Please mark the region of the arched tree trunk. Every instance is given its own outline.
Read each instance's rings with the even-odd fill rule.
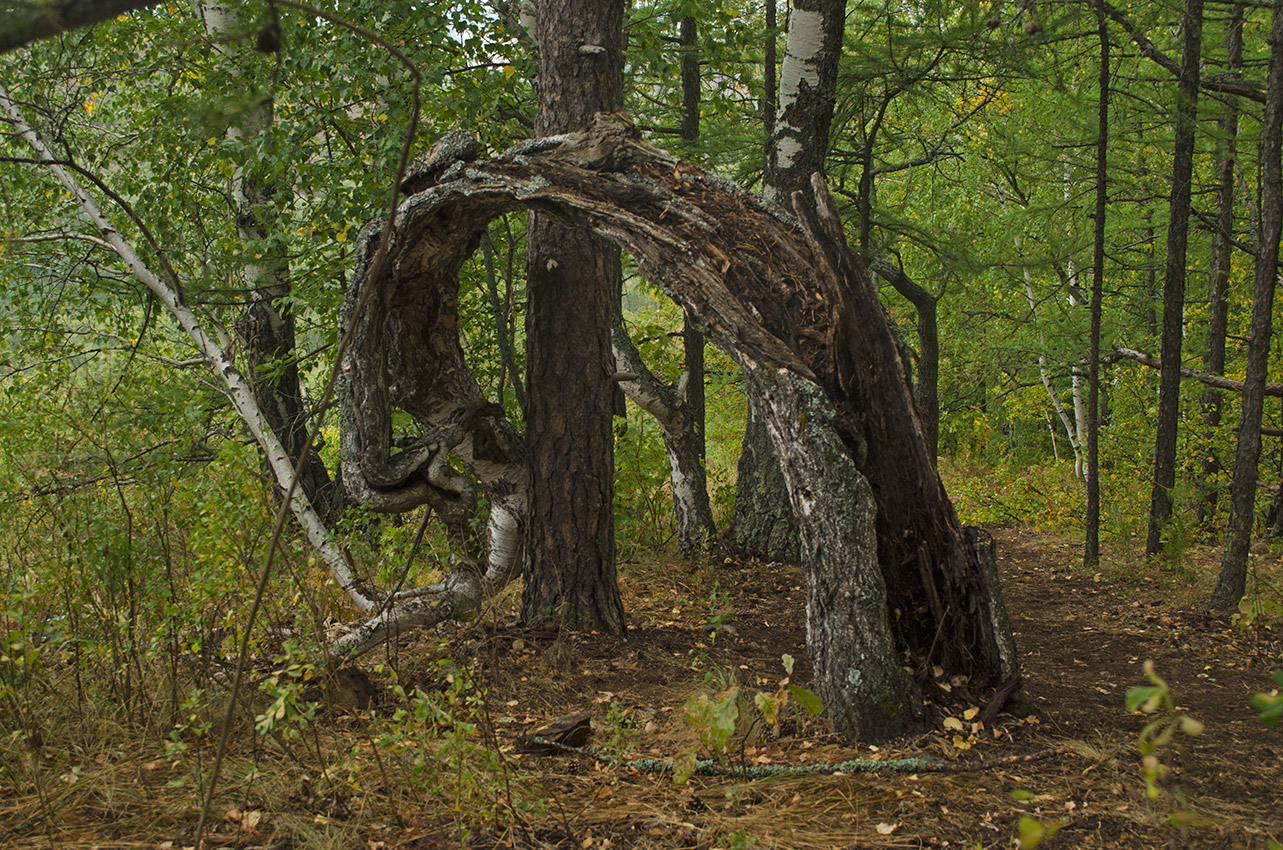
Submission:
[[[1015,650],[998,589],[990,543],[963,531],[934,471],[894,341],[866,269],[846,245],[824,183],[815,183],[818,215],[794,198],[803,227],[775,217],[755,197],[641,142],[625,117],[604,114],[586,131],[526,143],[488,163],[449,170],[401,208],[396,245],[414,246],[415,269],[453,268],[489,219],[510,209],[534,207],[570,226],[588,229],[629,251],[646,274],[701,319],[711,338],[738,364],[782,462],[790,502],[798,519],[803,563],[809,580],[808,633],[815,664],[817,688],[838,731],[867,739],[895,734],[917,723],[924,685],[935,666],[968,679],[977,699],[1016,674]],[[413,294],[407,279],[387,306],[395,313],[410,312],[394,303]],[[436,335],[457,334],[452,322],[437,321],[422,328]],[[393,368],[387,379],[399,386],[408,382]],[[405,270],[399,251],[387,267]],[[421,280],[436,286],[452,285],[434,276]]]

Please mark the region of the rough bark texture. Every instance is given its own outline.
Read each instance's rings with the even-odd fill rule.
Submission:
[[[759,412],[753,409],[750,401],[737,471],[735,503],[729,530],[725,543],[729,550],[767,560],[795,562],[799,556],[797,531],[789,502],[784,496],[786,487],[779,459],[774,455],[763,418]]]
[[[1228,320],[1230,265],[1234,220],[1236,149],[1239,111],[1236,98],[1230,96],[1218,121],[1217,184],[1217,211],[1216,228],[1213,233],[1209,270],[1209,324],[1204,369],[1211,374],[1223,374]],[[1215,521],[1220,490],[1217,480],[1223,468],[1214,446],[1215,434],[1223,417],[1221,392],[1209,387],[1203,394],[1203,416],[1206,440],[1206,453],[1202,461],[1203,499],[1200,508],[1200,521],[1206,526]],[[1229,72],[1238,73],[1242,68],[1243,6],[1235,5],[1232,10],[1226,39]]]
[[[784,462],[789,498],[800,524],[804,566],[811,584],[808,625],[816,660],[816,684],[839,731],[868,739],[891,735],[914,724],[921,702],[918,679],[927,679],[934,664],[968,679],[975,692],[995,688],[1016,673],[1015,649],[983,541],[964,534],[931,464],[895,344],[866,269],[845,244],[831,199],[819,182],[819,218],[797,203],[803,227],[776,216],[751,195],[640,141],[625,118],[602,115],[590,130],[524,144],[488,164],[459,165],[403,206],[397,238],[414,245],[414,234],[477,233],[487,219],[514,208],[533,208],[614,241],[635,256],[643,272],[702,319],[712,341],[727,351],[744,373],[750,396]],[[452,259],[459,247],[437,247]],[[439,268],[442,262],[423,260],[423,268]]]
[[[613,503],[613,356],[610,339],[614,294],[607,285],[606,257],[599,242],[590,235],[536,212],[528,230],[527,289],[527,422],[531,520],[521,617],[527,625],[623,633],[626,621],[616,579]],[[566,132],[587,124],[595,112],[617,110],[622,103],[622,43],[623,0],[540,0],[536,9],[536,39],[539,49],[537,136]]]
[[[1254,297],[1234,474],[1230,492],[1230,515],[1220,573],[1211,600],[1213,607],[1235,609],[1245,592],[1248,557],[1253,527],[1265,384],[1267,375],[1274,295],[1278,276],[1279,243],[1283,228],[1283,183],[1280,158],[1283,153],[1283,7],[1275,5],[1269,41],[1271,50],[1261,145],[1262,175],[1261,231],[1257,244]]]
[[[1163,308],[1159,407],[1155,441],[1154,472],[1146,547],[1147,556],[1157,556],[1163,549],[1163,531],[1172,514],[1172,490],[1175,485],[1180,373],[1184,310],[1185,267],[1193,165],[1195,121],[1201,56],[1202,0],[1186,0],[1182,22],[1184,41],[1176,110],[1176,126],[1163,298]]]
[[[343,311],[343,331],[356,324],[341,370],[343,480],[351,498],[377,512],[403,512],[427,503],[447,526],[457,549],[457,564],[435,585],[381,598],[373,617],[330,648],[331,656],[351,658],[408,629],[425,627],[475,612],[484,598],[508,583],[518,573],[527,512],[527,473],[521,436],[503,417],[502,407],[488,402],[466,364],[457,329],[459,269],[478,245],[489,219],[431,218],[415,196],[400,207],[396,231],[388,236],[387,262],[374,264],[384,221],[364,228],[357,242],[358,263]],[[488,552],[471,530],[477,502],[471,480],[452,467],[453,454],[481,484],[489,501]],[[409,412],[425,436],[393,439],[392,419],[395,408]]]
[[[779,108],[768,128],[763,194],[766,201],[791,209],[793,192],[806,189],[812,172],[823,172],[836,96],[836,82],[845,22],[845,0],[802,0],[792,5],[779,89]],[[730,547],[741,552],[772,560],[795,560],[798,555],[798,532],[785,495],[785,480],[766,434],[763,414],[750,406],[737,474],[736,497],[729,537]]]

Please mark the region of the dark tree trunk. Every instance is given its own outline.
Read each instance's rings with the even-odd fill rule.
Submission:
[[[626,627],[616,577],[613,508],[613,356],[609,339],[614,296],[607,284],[606,256],[597,238],[535,213],[528,233],[527,336],[527,455],[530,471],[530,520],[521,618],[529,625],[622,633]],[[595,112],[617,110],[622,104],[622,42],[623,0],[541,0],[537,8],[536,33],[539,50],[537,136],[563,133],[585,125]]]
[[[750,399],[737,472],[734,508],[726,542],[733,551],[771,561],[795,562],[798,557],[797,531],[786,494],[786,486],[779,460],[773,452],[763,419],[753,408]]]
[[[1212,240],[1209,274],[1209,325],[1204,368],[1210,373],[1223,375],[1228,318],[1228,295],[1234,220],[1236,145],[1239,113],[1235,96],[1228,96],[1225,110],[1218,122],[1217,193],[1217,218]],[[1205,454],[1202,461],[1203,497],[1200,507],[1200,523],[1206,527],[1215,522],[1220,488],[1217,480],[1223,468],[1216,451],[1215,436],[1222,418],[1222,395],[1215,388],[1208,388],[1203,394],[1203,421],[1205,428]],[[1227,34],[1228,72],[1236,75],[1242,68],[1243,31],[1243,6],[1234,5]]]
[[[922,423],[930,455],[933,460],[938,456],[939,400],[938,393],[939,351],[937,308],[939,298],[910,278],[902,269],[894,267],[885,261],[873,260],[870,265],[877,274],[892,284],[893,288],[914,305],[918,318],[918,366],[913,384],[914,397]]]
[[[702,466],[706,456],[706,410],[705,339],[693,314],[685,310],[683,333],[684,362],[686,377],[686,403],[689,407],[698,450],[698,460]],[[683,104],[681,127],[682,138],[689,142],[697,141],[700,133],[700,67],[698,47],[698,29],[695,17],[687,16],[680,21],[680,38],[683,50],[681,63]],[[707,518],[706,532],[714,533],[710,509]],[[705,491],[702,501],[707,507],[707,495]],[[701,474],[701,484],[705,477]]]
[[[1108,191],[1107,174],[1109,96],[1110,92],[1110,49],[1108,25],[1102,6],[1097,3],[1097,19],[1100,43],[1098,95],[1098,136],[1097,141],[1092,290],[1088,364],[1089,374],[1087,429],[1087,500],[1084,554],[1084,566],[1094,568],[1100,561],[1100,481],[1099,470],[1100,392],[1100,345],[1105,254],[1105,229]]]
[[[1230,493],[1230,516],[1220,573],[1210,601],[1215,608],[1235,609],[1245,592],[1248,557],[1253,527],[1258,463],[1261,447],[1261,427],[1272,323],[1273,301],[1278,274],[1279,242],[1283,227],[1283,179],[1280,160],[1283,149],[1283,3],[1274,8],[1269,40],[1271,51],[1261,145],[1262,175],[1261,227],[1257,244],[1254,297],[1235,466]]]
[[[803,227],[773,216],[757,198],[641,141],[624,118],[600,115],[592,128],[541,148],[538,140],[489,163],[473,163],[406,202],[400,227],[428,252],[447,232],[478,232],[484,221],[513,208],[531,207],[615,240],[636,258],[642,271],[700,317],[712,339],[737,363],[783,463],[790,502],[799,519],[802,559],[809,580],[808,639],[815,662],[815,685],[838,732],[868,740],[895,734],[919,724],[924,685],[937,665],[949,676],[965,677],[973,699],[1012,681],[1019,668],[998,585],[991,542],[980,533],[963,533],[931,463],[891,331],[864,266],[844,242],[834,203],[820,182],[816,187],[818,213],[798,201],[794,207]],[[444,264],[421,259],[420,267],[433,270]]]
[[[1164,286],[1159,407],[1155,443],[1154,473],[1146,548],[1147,556],[1158,556],[1163,550],[1163,532],[1172,514],[1172,491],[1175,485],[1177,434],[1180,394],[1180,374],[1184,311],[1185,267],[1193,164],[1196,111],[1201,56],[1202,0],[1186,0],[1182,23],[1184,41],[1176,111],[1176,126]]]
[[[797,0],[790,13],[787,49],[781,72],[779,109],[768,134],[763,194],[766,200],[789,209],[793,192],[806,189],[812,173],[823,172],[836,96],[836,81],[845,24],[845,0]],[[735,507],[730,530],[731,545],[737,550],[766,559],[787,561],[797,557],[797,532],[785,493],[785,480],[765,432],[762,414],[750,408],[737,475]]]

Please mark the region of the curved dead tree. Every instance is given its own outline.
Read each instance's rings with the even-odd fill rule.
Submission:
[[[357,284],[374,288],[347,371],[351,390],[352,429],[344,425],[344,477],[360,476],[369,503],[392,509],[404,498],[461,504],[469,498],[439,453],[458,454],[518,532],[521,524],[520,447],[508,426],[486,404],[463,363],[456,323],[457,273],[491,217],[522,208],[587,228],[629,251],[646,274],[705,323],[710,338],[737,363],[783,462],[809,582],[807,627],[818,691],[836,731],[867,739],[894,735],[918,722],[924,687],[936,665],[956,682],[966,680],[975,698],[1015,678],[1016,650],[1000,597],[991,543],[962,529],[935,472],[889,328],[865,267],[846,245],[831,199],[821,182],[815,180],[818,220],[797,203],[801,224],[765,207],[759,199],[642,141],[625,115],[603,115],[581,132],[524,143],[490,162],[446,164],[401,207],[385,276]],[[428,437],[394,447],[388,423],[393,405],[412,413]],[[494,552],[494,514],[487,581],[512,571]]]
[[[347,496],[376,512],[399,513],[427,504],[446,525],[455,548],[455,563],[440,583],[384,597],[375,615],[329,648],[333,658],[351,658],[398,634],[476,612],[482,600],[506,585],[519,573],[527,500],[523,441],[514,427],[504,419],[502,406],[488,402],[466,364],[457,329],[459,270],[478,246],[490,215],[424,218],[419,195],[402,204],[380,277],[372,279],[383,221],[365,227],[358,240],[357,268],[341,314],[344,331],[355,322],[354,336],[341,365],[341,468]],[[444,138],[414,170],[420,185],[429,185],[440,166],[474,155],[478,145],[458,130]],[[473,478],[483,485],[490,505],[486,542],[475,539],[471,522],[478,510]],[[411,414],[424,436],[393,440],[392,415],[395,408]],[[451,457],[458,457],[468,476],[453,467]]]

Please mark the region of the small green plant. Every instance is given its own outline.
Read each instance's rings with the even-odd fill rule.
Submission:
[[[725,756],[728,741],[734,733],[739,714],[740,687],[734,686],[712,697],[706,693],[701,693],[687,701],[685,708],[687,723],[699,733],[702,744],[712,752],[715,758]]]
[[[1021,850],[1032,850],[1037,847],[1045,840],[1051,839],[1068,823],[1067,819],[1061,819],[1051,823],[1044,823],[1036,818],[1027,815],[1020,818],[1018,824],[1018,845]]]
[[[758,840],[747,834],[743,828],[726,837],[724,847],[728,850],[747,850],[758,846]]]
[[[720,583],[715,581],[709,596],[709,623],[712,630],[709,636],[711,642],[715,642],[718,634],[723,632],[734,633],[735,629],[730,623],[732,610],[728,593],[720,589]]]
[[[1027,815],[1022,815],[1018,822],[1017,833],[1018,846],[1023,850],[1032,850],[1040,845],[1043,841],[1051,838],[1068,823],[1068,818],[1061,818],[1051,823],[1045,823],[1037,818]],[[1008,792],[1013,800],[1022,803],[1040,800],[1036,792],[1017,788]]]
[[[776,692],[772,694],[761,692],[756,694],[754,700],[765,721],[775,733],[779,733],[783,710],[792,701],[803,708],[809,717],[817,716],[823,709],[823,704],[819,697],[807,688],[790,683],[794,665],[794,658],[786,652],[781,658],[786,674],[779,682]]]
[[[616,700],[611,700],[604,720],[605,737],[598,747],[601,752],[623,758],[628,752],[635,748],[640,736],[633,719],[633,709],[624,706]]]
[[[1160,751],[1170,745],[1178,732],[1188,737],[1198,737],[1204,729],[1201,723],[1183,712],[1176,706],[1167,683],[1156,674],[1152,661],[1146,660],[1143,668],[1150,685],[1129,688],[1125,700],[1127,710],[1155,716],[1139,733],[1138,749],[1142,758],[1142,773],[1148,798],[1156,802],[1165,795],[1164,783],[1170,771],[1159,759]],[[1178,784],[1168,791],[1180,808],[1170,816],[1169,821],[1173,826],[1184,828],[1190,824],[1191,815],[1188,800]]]
[[[1283,717],[1283,670],[1274,671],[1273,678],[1278,687],[1269,693],[1257,693],[1252,699],[1253,706],[1261,712],[1259,719],[1262,725],[1268,728],[1274,728]]]

